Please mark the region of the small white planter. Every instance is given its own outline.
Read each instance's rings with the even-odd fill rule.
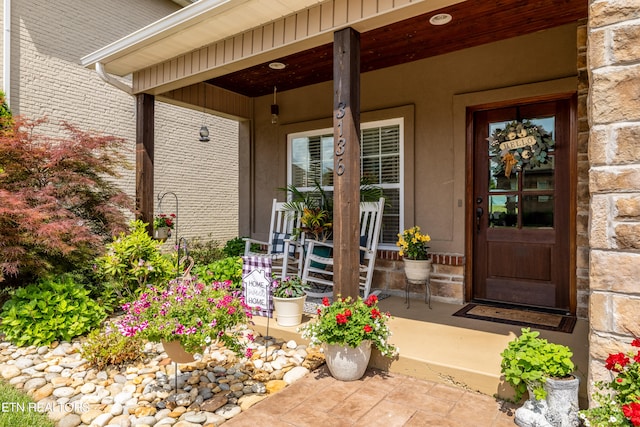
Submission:
[[[324,344],[325,360],[331,374],[334,378],[343,381],[353,381],[362,378],[367,368],[371,353],[371,340],[364,340],[358,347],[354,348],[345,345],[333,344]]]
[[[403,259],[405,273],[406,277],[409,281],[418,282],[426,282],[430,279],[431,266],[432,260],[419,260]]]
[[[305,296],[294,298],[285,298],[273,297],[274,308],[276,313],[277,324],[281,326],[296,326],[300,324],[302,320],[302,316],[306,299],[306,294]]]

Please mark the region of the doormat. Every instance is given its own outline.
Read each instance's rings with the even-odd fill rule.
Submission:
[[[528,310],[476,304],[472,303],[467,305],[460,310],[453,314],[453,316],[475,319],[520,326],[568,333],[572,333],[576,322],[576,318],[571,316]]]

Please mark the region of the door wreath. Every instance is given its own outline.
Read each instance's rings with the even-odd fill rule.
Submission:
[[[513,170],[519,171],[525,168],[532,169],[549,162],[549,152],[555,145],[552,135],[541,126],[533,124],[529,119],[521,122],[513,121],[509,123],[502,129],[496,129],[489,138],[490,152],[497,159],[496,164],[493,168],[493,175],[497,176],[503,173],[508,179]]]

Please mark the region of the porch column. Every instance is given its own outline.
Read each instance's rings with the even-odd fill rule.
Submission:
[[[343,297],[350,296],[356,298],[359,293],[359,225],[360,147],[360,34],[351,28],[346,28],[334,33],[334,107],[333,112],[334,134],[334,213],[333,217],[334,259],[334,297],[339,294]]]
[[[155,96],[147,94],[137,94],[136,99],[136,217],[149,224],[147,231],[152,234],[152,229],[154,210],[154,107]]]

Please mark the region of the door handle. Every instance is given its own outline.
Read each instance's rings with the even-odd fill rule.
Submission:
[[[476,210],[476,223],[477,231],[479,234],[480,230],[480,222],[484,212],[482,207],[477,207]]]

